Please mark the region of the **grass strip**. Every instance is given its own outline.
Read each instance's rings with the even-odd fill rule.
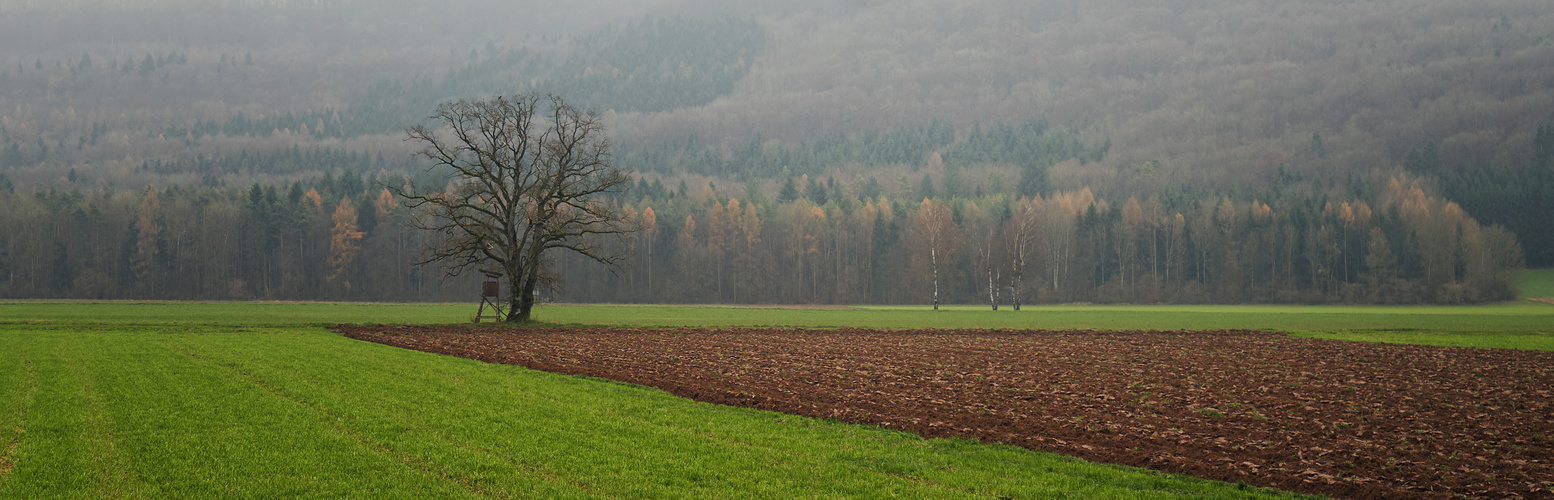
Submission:
[[[10,476],[15,467],[15,457],[26,428],[27,419],[35,400],[38,386],[36,370],[29,356],[29,349],[32,338],[25,336],[0,336],[0,352],[13,353],[11,362],[0,364],[0,400],[9,403],[0,407],[0,485]]]
[[[1554,350],[1554,305],[1526,301],[1519,303],[1460,306],[1149,305],[1096,305],[1028,306],[1019,311],[972,306],[949,306],[938,312],[919,306],[877,306],[841,309],[810,309],[722,306],[544,305],[536,309],[537,318],[547,324],[664,327],[789,327],[938,328],[1155,330],[1257,329],[1318,338],[1465,347]],[[0,325],[30,325],[35,327],[92,328],[94,324],[153,327],[173,330],[217,326],[233,327],[338,324],[447,324],[468,322],[475,305],[468,304],[247,303],[13,302],[0,304]]]

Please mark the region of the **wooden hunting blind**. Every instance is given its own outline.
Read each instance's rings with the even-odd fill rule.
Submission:
[[[487,275],[487,280],[482,283],[481,292],[481,302],[478,310],[473,322],[478,324],[484,318],[490,317],[499,322],[503,320],[503,311],[500,305],[500,283],[496,280],[496,276]],[[484,312],[488,305],[493,312],[488,316]]]

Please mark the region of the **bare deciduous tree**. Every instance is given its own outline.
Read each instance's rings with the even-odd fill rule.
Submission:
[[[1005,234],[1007,246],[1006,252],[1012,276],[1011,295],[1014,310],[1020,310],[1025,286],[1024,281],[1028,256],[1034,252],[1039,234],[1041,217],[1040,208],[1040,198],[1021,200],[1012,218],[1006,223]]]
[[[929,263],[932,269],[933,297],[933,308],[938,311],[940,302],[939,285],[939,263],[941,256],[947,259],[953,248],[953,237],[951,233],[955,228],[950,211],[945,206],[933,204],[930,199],[925,198],[918,210],[913,227],[917,234],[918,244],[929,254]]]
[[[627,189],[632,176],[613,164],[603,122],[597,113],[575,109],[556,96],[520,95],[441,104],[431,118],[439,127],[416,126],[408,130],[409,138],[425,145],[418,154],[453,172],[454,180],[443,190],[421,191],[410,182],[392,188],[417,214],[413,226],[443,234],[441,241],[422,255],[417,264],[443,262],[450,277],[472,270],[507,279],[509,294],[507,322],[529,322],[537,288],[559,286],[548,264],[546,251],[554,249],[570,250],[618,271],[631,249],[624,236],[637,228],[607,197]],[[618,238],[621,244],[605,245],[601,238]]]

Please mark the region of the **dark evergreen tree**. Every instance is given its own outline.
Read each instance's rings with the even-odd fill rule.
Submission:
[[[945,196],[951,198],[967,198],[971,194],[961,174],[961,170],[959,166],[952,164],[946,164],[943,180]]]
[[[1050,188],[1048,180],[1047,169],[1039,166],[1033,163],[1028,163],[1021,166],[1019,179],[1017,185],[1017,193],[1022,198],[1028,198],[1049,192]]]
[[[808,180],[804,190],[804,196],[816,205],[825,205],[829,198],[828,190],[825,184],[816,180],[815,178],[811,177]]]
[[[873,200],[884,194],[884,188],[875,177],[870,176],[865,183],[859,190],[859,197],[864,200]]]
[[[777,202],[783,204],[789,203],[799,198],[800,194],[794,179],[790,177],[785,182],[779,192]]]

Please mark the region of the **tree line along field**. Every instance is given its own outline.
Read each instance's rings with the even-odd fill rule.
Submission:
[[[1280,493],[1084,462],[1002,446],[927,439],[882,429],[688,402],[656,391],[591,379],[564,377],[357,342],[323,330],[322,325],[340,323],[448,324],[465,322],[473,313],[473,304],[7,302],[0,306],[0,340],[13,355],[0,362],[0,399],[12,402],[1,415],[0,491],[6,496],[135,496],[184,497],[301,494],[396,496],[870,496],[890,494],[925,497],[1002,496],[1021,498],[1058,495],[1239,498]],[[541,321],[642,326],[706,325],[901,326],[1040,328],[1206,328],[1235,324],[1341,338],[1391,333],[1395,342],[1549,349],[1554,306],[1528,303],[1459,307],[1129,306],[1047,306],[1014,311],[894,309],[789,309],[667,306],[543,306],[536,311]]]
[[[1088,189],[1021,196],[1010,193],[971,193],[966,182],[918,185],[923,197],[894,198],[870,189],[867,181],[808,178],[771,193],[756,188],[731,196],[709,184],[690,194],[641,179],[611,202],[642,230],[625,243],[635,253],[618,274],[575,256],[557,257],[553,267],[564,287],[544,293],[546,300],[567,302],[889,304],[929,303],[936,287],[947,304],[1116,303],[1456,303],[1504,300],[1514,296],[1513,271],[1525,263],[1517,236],[1499,226],[1483,226],[1454,202],[1427,193],[1428,182],[1402,174],[1375,178],[1371,189],[1351,198],[1332,188],[1293,184],[1252,197],[1204,196],[1101,198]],[[478,288],[472,277],[445,280],[437,267],[409,265],[442,235],[411,230],[411,215],[387,189],[352,174],[281,188],[176,187],[135,191],[55,189],[27,194],[1,191],[0,260],[0,298],[296,300],[467,300]]]

